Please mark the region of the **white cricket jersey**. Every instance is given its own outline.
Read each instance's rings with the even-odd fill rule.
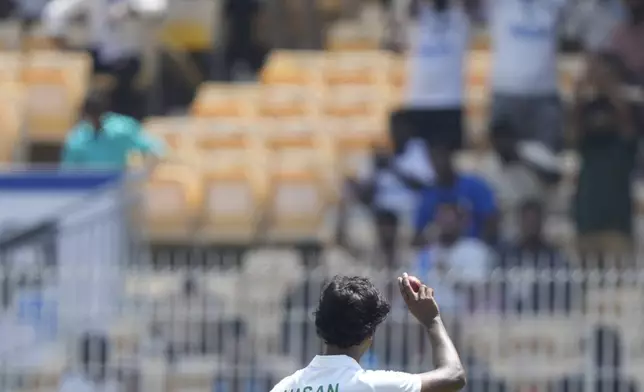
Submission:
[[[558,25],[566,0],[488,0],[488,8],[493,46],[493,57],[492,84],[494,92],[501,93],[527,95],[544,95],[557,93],[557,71]]]
[[[409,68],[409,75],[406,96],[406,106],[414,108],[446,108],[461,107],[463,99],[464,73],[464,62],[468,47],[470,26],[468,15],[462,5],[458,4],[451,5],[448,9],[442,12],[437,12],[432,5],[421,1],[417,24],[409,30],[410,51]]]
[[[308,366],[283,379],[270,392],[399,392],[420,392],[421,388],[420,375],[391,371],[375,371],[365,370],[354,359],[344,355],[319,355],[314,358]]]
[[[117,21],[109,21],[109,8],[120,3],[125,3],[144,17],[161,15],[167,7],[167,0],[52,0],[44,10],[43,21],[46,32],[51,35],[56,36],[63,34],[71,19],[76,15],[85,13],[88,19],[89,31],[91,45],[97,49],[101,60],[108,64],[124,58],[138,56],[144,44],[141,39],[146,36],[143,32],[147,25],[143,19],[127,17]]]

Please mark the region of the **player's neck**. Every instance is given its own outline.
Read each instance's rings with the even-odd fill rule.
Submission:
[[[361,354],[357,348],[341,348],[334,346],[330,346],[326,345],[322,355],[343,355],[348,356],[352,358],[358,362],[360,361]]]

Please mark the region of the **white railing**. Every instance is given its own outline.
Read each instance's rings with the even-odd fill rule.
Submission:
[[[364,358],[363,366],[420,372],[431,368],[431,352],[422,328],[408,315],[395,289],[394,279],[401,271],[372,268],[366,263],[348,259],[341,263],[313,254],[300,254],[292,250],[253,250],[239,260],[231,255],[217,255],[194,250],[167,252],[159,257],[191,260],[218,259],[209,269],[167,268],[154,269],[142,256],[140,263],[121,273],[118,319],[105,324],[101,330],[111,341],[110,374],[121,381],[123,391],[254,391],[267,390],[283,376],[303,366],[322,349],[311,318],[323,283],[335,273],[368,275],[391,298],[392,313],[376,333],[372,351]],[[606,390],[628,392],[629,381],[644,387],[644,301],[644,273],[637,270],[563,270],[497,269],[483,281],[461,282],[457,270],[433,277],[444,318],[467,366],[471,391],[542,390],[567,391],[576,386],[590,392],[598,380],[607,382]],[[6,391],[37,385],[37,390],[55,390],[66,370],[78,367],[77,342],[79,335],[57,328],[56,319],[63,312],[95,312],[99,309],[62,309],[56,297],[60,293],[58,268],[35,259],[29,267],[2,277],[12,296],[3,311],[2,326],[1,375]],[[91,269],[78,269],[78,275],[92,274]],[[622,383],[612,384],[617,373]]]

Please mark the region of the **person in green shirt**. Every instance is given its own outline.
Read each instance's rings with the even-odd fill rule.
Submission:
[[[81,120],[71,131],[67,137],[63,148],[62,167],[66,168],[120,170],[125,170],[131,153],[138,152],[147,157],[147,167],[154,166],[163,155],[165,148],[162,142],[145,132],[138,121],[130,117],[110,112],[108,99],[104,94],[97,92],[92,92],[87,97],[83,108]]]
[[[581,163],[576,195],[574,201],[574,213],[579,240],[580,250],[584,253],[599,253],[611,255],[620,254],[631,251],[633,223],[633,198],[631,188],[631,177],[636,163],[637,141],[631,114],[628,107],[620,92],[612,57],[596,55],[589,61],[587,74],[578,88],[575,113],[578,147]]]

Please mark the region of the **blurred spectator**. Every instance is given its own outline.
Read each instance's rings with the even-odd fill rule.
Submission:
[[[624,252],[630,250],[633,225],[633,198],[631,192],[631,177],[635,164],[637,146],[631,116],[626,103],[619,94],[618,82],[612,67],[611,58],[604,56],[593,56],[589,62],[586,75],[579,83],[576,100],[575,115],[578,148],[581,159],[581,165],[574,205],[574,212],[581,251],[587,252]]]
[[[410,52],[405,102],[406,114],[420,136],[428,140],[439,138],[448,142],[452,148],[461,148],[463,135],[463,106],[464,62],[469,45],[470,31],[470,23],[466,7],[463,2],[452,0],[433,0],[427,1],[411,0],[411,10],[392,7],[393,19],[392,33],[394,41],[402,41],[401,47],[408,47]],[[412,14],[414,21],[410,23],[408,14]]]
[[[458,173],[454,167],[453,160],[453,152],[449,147],[438,144],[433,144],[430,150],[430,155],[436,175],[435,184],[423,190],[415,219],[415,235],[414,242],[422,245],[424,232],[428,225],[435,221],[437,210],[441,204],[457,204],[466,209],[464,234],[469,237],[481,238],[486,241],[495,241],[497,237],[497,206],[492,189],[484,180],[476,176]]]
[[[81,120],[71,131],[65,142],[62,160],[62,166],[70,168],[97,168],[122,170],[127,168],[129,153],[138,152],[146,155],[148,168],[152,168],[163,154],[164,147],[161,141],[156,139],[142,130],[139,122],[132,118],[107,111],[108,101],[104,94],[97,92],[92,92],[88,96],[84,105]]]
[[[122,390],[118,382],[114,381],[114,374],[108,374],[109,354],[109,342],[105,336],[88,334],[81,339],[80,346],[80,360],[81,370],[76,374],[71,374],[64,378],[58,392],[117,392]]]
[[[44,30],[57,40],[60,46],[65,47],[65,30],[73,18],[85,14],[87,18],[90,32],[90,52],[93,58],[94,72],[102,74],[106,74],[114,78],[115,85],[112,91],[111,103],[114,112],[139,118],[141,114],[140,101],[136,98],[135,79],[141,67],[141,52],[145,44],[144,37],[149,38],[146,31],[149,21],[159,17],[167,10],[167,0],[52,0],[45,8],[43,18]]]
[[[541,202],[535,199],[530,199],[523,202],[519,208],[519,232],[518,237],[513,239],[507,246],[500,250],[499,267],[507,269],[517,267],[521,268],[542,269],[557,269],[567,267],[560,252],[543,237],[544,210]]]
[[[628,16],[627,20],[620,24],[615,30],[608,47],[608,52],[618,58],[620,62],[619,67],[621,81],[627,87],[625,90],[628,102],[631,104],[635,115],[635,124],[640,134],[644,132],[644,24],[644,0],[624,0],[625,6]]]
[[[261,24],[264,18],[264,0],[227,0],[225,6],[227,25],[226,43],[224,49],[226,80],[233,80],[244,77],[239,73],[244,71],[255,76],[262,66],[268,49],[260,39],[262,33],[267,33],[262,28]]]
[[[524,202],[529,199],[542,199],[546,193],[546,184],[537,168],[520,155],[522,151],[517,134],[511,127],[510,122],[500,122],[492,125],[490,134],[495,152],[487,159],[479,163],[475,169],[491,186],[494,191],[502,215],[501,228],[502,235],[504,239],[515,233],[517,228],[517,220],[516,213]]]
[[[594,53],[604,49],[610,40],[614,29],[623,19],[625,14],[622,4],[622,0],[587,0],[578,2],[568,21],[569,28],[574,36],[578,39],[584,50],[591,53]]]
[[[346,186],[349,198],[355,199],[362,204],[370,208],[373,213],[378,233],[378,243],[381,247],[387,263],[395,263],[395,243],[400,219],[408,218],[418,201],[419,190],[424,187],[429,186],[433,180],[434,175],[426,145],[423,141],[413,136],[412,130],[405,118],[397,112],[392,116],[391,129],[393,145],[393,155],[387,150],[380,148],[375,151],[372,162],[359,173],[358,180],[348,180]],[[347,199],[340,203],[338,215],[338,230],[337,237],[340,244],[346,245],[345,225]]]
[[[558,49],[558,30],[559,24],[567,0],[541,1],[515,1],[487,0],[487,10],[493,44],[492,88],[493,94],[492,110],[493,122],[499,119],[507,119],[522,140],[537,140],[555,151],[562,147],[563,118],[562,107],[558,92],[557,53]]]
[[[441,294],[436,297],[442,312],[449,314],[467,310],[473,310],[476,306],[475,300],[483,297],[477,294],[477,286],[486,282],[493,260],[493,253],[487,245],[478,239],[464,236],[467,218],[464,210],[458,204],[441,204],[436,210],[436,222],[437,234],[436,241],[431,243],[428,248],[422,251],[418,263],[418,277]]]

